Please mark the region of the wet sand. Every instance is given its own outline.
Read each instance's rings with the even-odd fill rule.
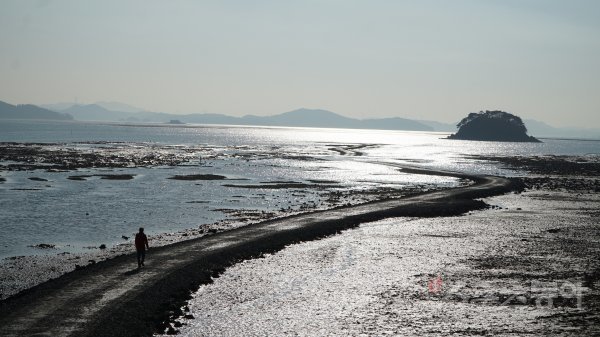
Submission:
[[[472,199],[503,193],[520,188],[507,179],[496,177],[468,177],[477,183],[471,186],[422,194],[402,199],[380,201],[358,206],[340,208],[279,219],[153,249],[149,253],[147,267],[137,270],[132,262],[134,258],[131,254],[117,257],[88,266],[39,285],[1,302],[0,313],[0,334],[4,336],[39,334],[53,336],[99,336],[116,335],[129,336],[150,335],[156,331],[166,331],[172,319],[182,315],[181,308],[193,290],[202,284],[210,283],[227,268],[238,262],[281,250],[290,244],[322,238],[349,228],[355,228],[361,224],[391,217],[406,216],[423,217],[457,215],[473,210],[485,208],[487,204]],[[444,173],[422,170],[421,173],[440,174]]]

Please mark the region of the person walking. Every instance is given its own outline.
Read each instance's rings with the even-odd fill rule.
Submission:
[[[135,245],[137,253],[138,268],[145,265],[144,264],[146,249],[149,249],[149,246],[147,237],[144,233],[144,228],[140,227],[138,232],[135,237]]]

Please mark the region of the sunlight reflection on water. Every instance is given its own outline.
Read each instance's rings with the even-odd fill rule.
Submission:
[[[457,179],[400,173],[397,168],[372,163],[382,161],[476,173],[499,174],[518,174],[496,165],[474,161],[465,155],[493,155],[600,154],[600,142],[549,139],[542,143],[517,143],[475,142],[443,139],[448,134],[429,132],[297,128],[209,126],[130,126],[77,123],[7,121],[0,124],[0,141],[58,143],[46,148],[55,150],[69,148],[77,151],[134,157],[149,153],[160,156],[178,156],[189,161],[179,166],[116,169],[115,173],[136,175],[131,181],[110,181],[92,177],[84,181],[67,180],[69,175],[107,173],[106,169],[83,168],[76,172],[14,171],[1,170],[0,175],[6,181],[0,184],[0,224],[5,234],[0,241],[0,256],[41,253],[25,246],[48,242],[60,245],[66,250],[103,243],[118,243],[122,235],[129,236],[142,223],[150,234],[180,230],[224,219],[226,215],[214,209],[247,209],[271,211],[299,205],[308,202],[320,203],[327,198],[319,189],[251,189],[224,186],[221,181],[177,181],[166,179],[177,174],[219,174],[231,179],[247,179],[226,183],[256,185],[278,181],[291,181],[311,184],[315,181],[338,184],[328,190],[355,191],[385,187],[405,187],[426,184],[449,187],[458,184]],[[31,177],[43,178],[49,181],[31,181]]]

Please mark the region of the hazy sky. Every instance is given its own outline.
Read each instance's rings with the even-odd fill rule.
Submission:
[[[20,1],[1,0],[0,6],[0,100],[12,103],[35,103],[118,101],[151,110],[177,113],[210,112],[234,115],[271,115],[301,107],[320,108],[359,118],[394,116],[454,122],[470,112],[485,109],[502,109],[524,117],[542,120],[556,126],[574,125],[600,128],[600,1],[554,0],[457,0],[453,1],[351,0],[287,1],[283,0],[193,1]]]

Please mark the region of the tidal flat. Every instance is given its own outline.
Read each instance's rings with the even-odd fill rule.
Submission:
[[[460,180],[452,178],[433,179],[426,176],[404,174],[395,168],[371,163],[355,163],[357,169],[349,170],[344,160],[298,153],[288,153],[277,147],[270,152],[252,147],[181,145],[163,145],[151,143],[102,142],[49,143],[0,143],[0,195],[5,206],[0,211],[4,234],[0,243],[0,298],[5,298],[60,275],[130,252],[135,231],[143,225],[149,233],[152,246],[157,247],[180,241],[204,236],[267,220],[303,213],[410,195],[426,190],[434,190],[460,185]],[[332,144],[323,145],[324,150],[334,153]],[[348,178],[355,173],[360,182]],[[333,176],[341,180],[324,179]]]
[[[415,336],[486,335],[558,335],[567,336],[596,335],[600,333],[600,231],[597,220],[599,200],[594,181],[585,185],[566,182],[560,186],[532,184],[524,193],[512,193],[483,199],[490,208],[454,217],[419,218],[393,218],[362,224],[357,228],[321,240],[297,244],[263,258],[245,261],[229,268],[212,283],[202,286],[184,308],[185,315],[171,324],[184,336],[287,335],[306,336],[317,335],[340,336],[390,335]],[[564,175],[560,181],[569,181]],[[579,182],[579,176],[570,177]]]

